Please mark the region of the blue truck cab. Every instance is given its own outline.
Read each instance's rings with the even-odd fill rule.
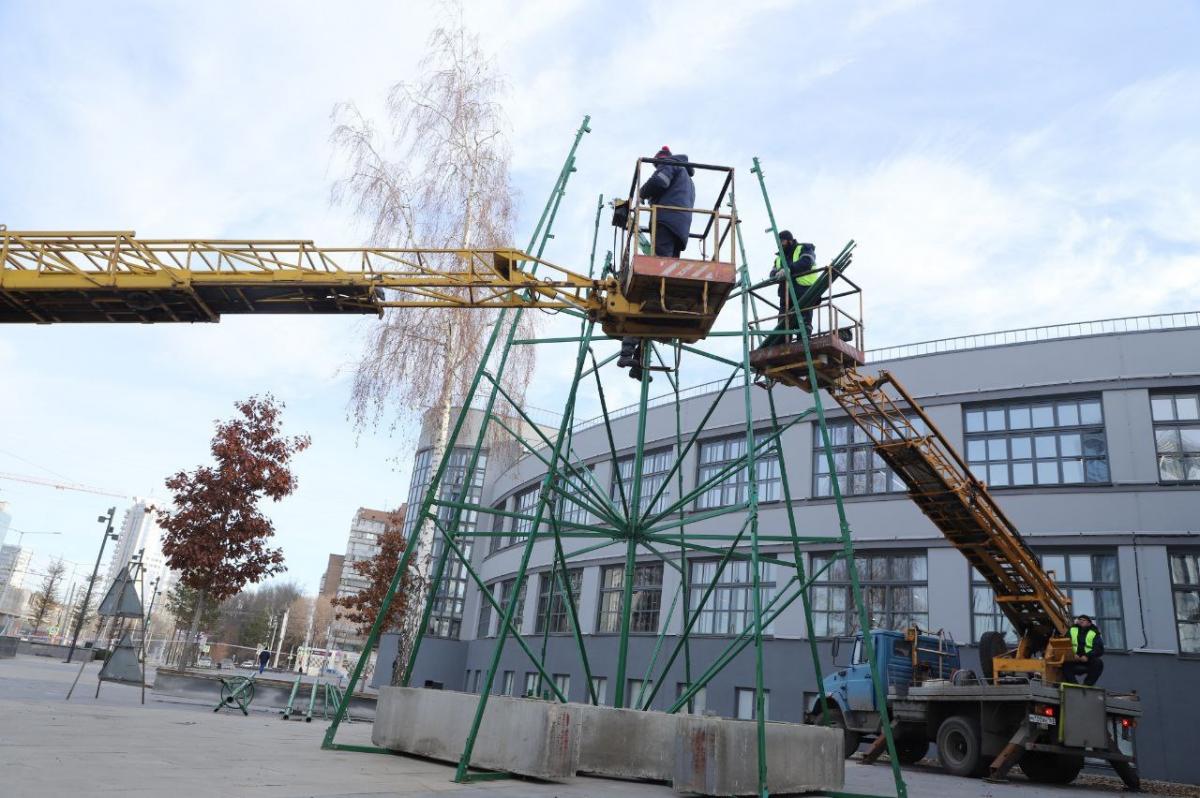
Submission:
[[[899,631],[877,629],[870,632],[877,672],[885,675],[888,695],[903,695],[909,687],[922,684],[929,679],[948,679],[961,667],[958,646],[953,640],[942,635],[922,633],[915,629]],[[879,728],[879,710],[871,678],[871,667],[867,660],[862,635],[834,642],[834,661],[836,670],[824,677],[822,687],[827,701],[831,724],[846,729],[846,756],[857,748],[863,734],[876,734]],[[810,703],[808,715],[809,722],[820,723],[823,716],[819,694]],[[851,645],[848,663],[839,665],[839,655],[847,644]]]

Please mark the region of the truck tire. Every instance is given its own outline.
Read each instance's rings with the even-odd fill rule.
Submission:
[[[909,765],[917,763],[927,755],[930,742],[922,737],[910,736],[901,736],[894,740],[899,761],[903,764]]]
[[[1130,792],[1140,792],[1140,775],[1136,766],[1129,762],[1112,762],[1111,764],[1113,769],[1121,779]]]
[[[979,654],[981,671],[985,681],[992,681],[994,673],[993,660],[996,656],[1007,652],[1008,648],[1004,633],[1000,632],[990,631],[982,634],[979,643]]]
[[[844,756],[847,760],[856,752],[860,745],[862,738],[861,733],[847,728],[845,718],[834,702],[829,700],[829,719],[831,727],[842,729],[844,741]],[[816,723],[819,723],[819,710]]]
[[[982,744],[979,723],[976,718],[964,715],[956,715],[945,719],[939,728],[936,741],[939,761],[943,770],[953,775],[962,776],[979,776],[986,769],[987,763],[982,754]]]
[[[1041,751],[1026,751],[1022,754],[1019,764],[1025,775],[1033,782],[1048,784],[1070,784],[1082,769],[1084,762],[1082,757]]]

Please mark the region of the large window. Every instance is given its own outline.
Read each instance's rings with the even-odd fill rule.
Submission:
[[[926,556],[922,553],[859,555],[855,560],[861,589],[872,628],[901,630],[915,624],[923,628],[928,627],[928,597]],[[852,588],[846,559],[839,557],[830,564],[830,555],[817,554],[812,556],[811,573],[817,574],[811,593],[814,634],[819,637],[845,635],[858,628],[858,615],[852,599]]]
[[[432,637],[458,638],[461,628],[467,577],[465,566],[451,550],[443,572],[443,577],[433,596],[433,607],[427,634]],[[481,452],[468,487],[466,473],[473,450],[466,448],[454,448],[445,471],[438,496],[439,500],[478,504],[481,498],[487,461],[486,454]],[[404,530],[406,537],[417,521],[425,493],[428,489],[432,466],[431,449],[424,449],[415,456],[408,505],[418,509],[406,515]],[[452,531],[456,533],[459,546],[468,560],[471,555],[473,541],[470,535],[477,530],[478,510],[437,506],[436,517],[442,526],[449,528],[456,514],[459,518]],[[434,539],[433,556],[435,563],[440,556],[445,545],[440,532],[428,529],[425,533]]]
[[[519,632],[523,632],[523,619],[526,585],[522,584],[522,589],[517,600],[512,617],[512,625]],[[511,578],[501,582],[500,587],[500,595],[499,604],[501,608],[506,609],[516,582],[516,578]],[[502,618],[502,617],[498,619],[498,625]]]
[[[1117,558],[1114,553],[1039,553],[1044,570],[1053,572],[1056,583],[1072,601],[1071,610],[1073,615],[1085,614],[1091,617],[1100,629],[1106,648],[1125,649],[1125,639]]]
[[[644,453],[641,467],[639,508],[644,514],[651,500],[663,485],[667,474],[672,466],[674,454],[670,447]],[[612,498],[617,507],[627,506],[632,502],[634,457],[630,456],[617,460],[611,491]],[[667,507],[671,494],[671,489],[668,485],[650,511],[660,512]]]
[[[640,633],[657,633],[658,629],[662,587],[663,563],[637,563],[634,569],[630,631]],[[619,633],[621,625],[621,610],[624,588],[624,565],[611,565],[604,568],[602,572],[599,607],[598,632],[603,633]]]
[[[493,513],[491,517],[491,530],[494,534],[489,538],[488,549],[488,554],[491,555],[504,546],[504,539],[501,533],[503,532],[509,519],[506,516],[499,514],[506,510],[506,499],[494,504],[492,509],[497,512]]]
[[[1170,558],[1171,574],[1176,621],[1178,632],[1180,652],[1186,654],[1200,654],[1200,553],[1191,552],[1187,553],[1171,553]]]
[[[978,642],[985,632],[1003,632],[1010,641],[1015,641],[1017,635],[1007,618],[1000,610],[994,596],[994,591],[979,572],[972,567],[971,577],[972,642]]]
[[[512,534],[508,539],[508,546],[527,540],[533,528],[533,521],[537,511],[537,506],[540,493],[540,484],[519,493],[516,498],[514,512],[525,517],[513,519]]]
[[[1125,642],[1117,559],[1113,553],[1038,553],[1043,569],[1052,572],[1057,586],[1072,600],[1071,611],[1073,615],[1086,614],[1093,618],[1100,630],[1106,647],[1120,649],[1125,648]],[[972,568],[971,600],[972,608],[972,639],[977,642],[986,631],[1004,632],[1011,641],[1016,639],[1017,633],[1000,610],[992,589],[979,573]]]
[[[541,634],[548,628],[550,634],[565,634],[571,632],[570,613],[560,583],[557,571],[543,571],[540,576],[540,590],[535,634]],[[572,601],[577,608],[582,582],[582,568],[576,568],[566,571],[567,581],[570,588]]]
[[[738,635],[753,624],[753,587],[750,563],[744,560],[732,560],[728,562],[705,606],[700,608],[701,598],[716,576],[718,562],[714,560],[690,562],[691,609],[698,615],[693,631],[697,634],[718,635]],[[760,605],[765,608],[773,596],[775,585],[775,564],[768,562],[760,562]],[[764,627],[764,633],[771,634],[773,625],[769,624]]]
[[[491,631],[491,627],[492,607],[486,595],[481,592],[480,599],[480,604],[476,634],[476,639],[481,639],[492,636]],[[488,585],[488,593],[494,596],[496,593],[496,584]]]
[[[1094,397],[1031,401],[969,407],[965,411],[965,431],[967,459],[976,476],[992,487],[1100,483],[1110,482],[1106,441],[1100,398]]]
[[[904,483],[892,472],[875,452],[869,436],[857,425],[847,420],[827,424],[840,493],[844,496],[879,494],[905,490]],[[822,437],[818,425],[813,426],[814,453],[814,477],[813,492],[816,497],[832,496],[832,485]]]
[[[1151,396],[1151,403],[1160,480],[1167,483],[1200,481],[1200,393],[1192,391],[1182,393],[1156,394]]]
[[[746,455],[746,435],[740,434],[700,443],[697,485],[702,485]],[[734,505],[748,501],[749,493],[749,468],[743,467],[733,471],[723,480],[704,492],[697,501],[697,508],[702,510]],[[758,489],[759,502],[776,501],[782,499],[782,487],[778,454],[772,446],[757,451],[755,461]]]
[[[589,485],[594,486],[591,466],[577,465],[578,473],[568,470],[562,472],[559,484],[562,490],[572,496],[586,497],[592,499],[594,504],[594,499],[584,486]],[[563,523],[572,524],[588,524],[591,520],[591,515],[586,506],[556,492],[555,497],[559,520]]]

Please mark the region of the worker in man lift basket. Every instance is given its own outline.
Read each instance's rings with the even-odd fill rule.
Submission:
[[[639,199],[652,205],[691,209],[695,203],[694,168],[688,165],[688,158],[685,154],[674,155],[665,144],[654,157],[656,169],[639,190]],[[659,257],[678,258],[686,248],[693,215],[689,210],[671,210],[661,207],[657,212],[653,238],[654,254]],[[640,381],[643,375],[641,338],[624,337],[617,367],[630,369],[629,376]]]
[[[1085,678],[1083,684],[1089,686],[1096,684],[1104,668],[1102,659],[1104,652],[1102,637],[1089,615],[1079,615],[1069,631],[1073,652],[1078,660],[1065,662],[1063,668],[1064,679],[1077,683],[1077,677],[1082,674]]]
[[[811,336],[813,309],[792,308],[792,296],[789,290],[789,282],[795,285],[795,295],[798,300],[818,279],[821,272],[816,268],[815,247],[810,243],[798,243],[789,230],[779,232],[779,240],[782,248],[783,260],[777,254],[771,276],[778,281],[778,293],[780,313],[774,334],[766,338],[761,346],[765,347],[789,343],[793,334],[778,332],[790,329],[799,331],[801,324]],[[797,342],[803,340],[797,331],[794,335]]]

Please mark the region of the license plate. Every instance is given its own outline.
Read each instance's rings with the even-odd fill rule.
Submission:
[[[1028,716],[1029,721],[1034,724],[1047,727],[1056,725],[1056,718],[1042,715],[1032,714]]]

